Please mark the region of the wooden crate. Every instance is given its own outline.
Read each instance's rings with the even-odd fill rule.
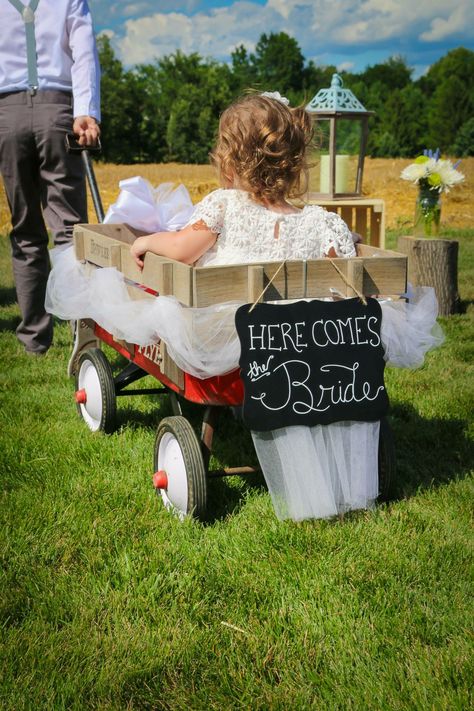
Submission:
[[[372,246],[381,248],[385,248],[385,202],[381,199],[373,199],[369,200],[356,198],[336,200],[324,200],[316,198],[312,200],[310,195],[309,203],[320,205],[329,211],[339,214],[353,232],[356,232],[361,235],[364,241]]]
[[[281,268],[278,262],[221,266],[193,267],[149,253],[146,255],[144,268],[141,272],[130,254],[130,245],[139,233],[124,225],[77,225],[74,230],[74,242],[76,258],[89,264],[90,268],[115,267],[131,282],[127,288],[132,299],[156,298],[144,290],[143,285],[161,295],[173,295],[185,306],[204,307],[228,301],[247,303],[258,301],[272,301],[285,299],[323,298],[331,295],[330,289],[337,289],[343,296],[355,296],[358,292],[367,295],[398,295],[406,292],[407,257],[399,253],[364,244],[357,244],[357,257],[347,259],[343,258],[287,261]],[[182,382],[183,375],[167,355],[164,343],[158,361],[164,375],[177,384]]]

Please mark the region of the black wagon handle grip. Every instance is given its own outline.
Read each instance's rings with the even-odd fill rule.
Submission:
[[[84,146],[80,145],[75,135],[71,133],[66,133],[65,140],[66,150],[70,153],[80,154],[84,165],[87,179],[98,222],[102,224],[105,215],[95,175],[91,159],[89,154],[98,154],[101,150],[101,146],[100,139],[97,139],[97,144],[94,146]]]
[[[92,145],[81,145],[78,140],[78,138],[75,134],[71,133],[66,133],[65,138],[65,143],[67,152],[72,153],[82,153],[86,151],[92,154],[97,154],[101,152],[101,145],[100,138],[97,138],[96,144]]]

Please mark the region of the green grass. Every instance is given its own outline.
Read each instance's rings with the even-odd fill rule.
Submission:
[[[472,503],[474,230],[452,233],[460,242],[460,285],[464,313],[442,321],[448,340],[418,371],[389,370],[386,378],[392,405],[391,421],[397,444],[398,468],[391,504],[330,521],[278,522],[261,478],[211,481],[211,520],[206,524],[180,522],[164,511],[151,486],[154,431],[169,406],[147,395],[119,402],[119,431],[111,436],[90,434],[76,413],[66,367],[71,348],[68,324],[56,324],[54,346],[43,360],[25,357],[13,331],[19,319],[12,282],[7,240],[1,239],[0,334],[1,381],[0,448],[2,482],[1,665],[0,708],[17,711],[24,709],[177,709],[225,710],[229,709],[460,710],[472,708]],[[249,437],[226,415],[218,441],[217,458],[224,465],[245,464],[252,455]],[[186,408],[194,423],[199,417]]]

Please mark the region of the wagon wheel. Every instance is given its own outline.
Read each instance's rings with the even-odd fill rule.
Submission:
[[[196,518],[203,518],[207,503],[207,485],[206,472],[199,440],[189,422],[181,415],[164,418],[160,423],[156,435],[154,457],[154,467],[155,473],[153,481],[156,490],[161,496],[166,507],[181,518],[189,514]]]
[[[90,348],[80,356],[76,376],[76,391],[75,396],[78,410],[88,427],[93,431],[113,432],[115,428],[116,406],[115,386],[111,367],[106,357],[99,348]]]
[[[388,501],[391,485],[395,474],[396,462],[394,441],[392,431],[387,418],[382,418],[380,422],[379,444],[378,457],[379,489],[379,500],[384,501]]]

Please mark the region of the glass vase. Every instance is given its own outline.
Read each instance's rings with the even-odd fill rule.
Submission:
[[[420,189],[417,199],[415,210],[414,233],[414,237],[437,237],[439,234],[441,210],[441,199],[438,191],[427,189]]]

